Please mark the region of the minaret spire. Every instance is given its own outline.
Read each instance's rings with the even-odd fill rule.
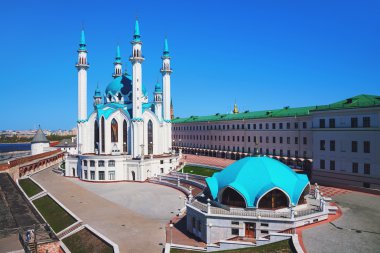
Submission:
[[[120,52],[120,48],[118,44],[116,51],[116,55],[114,65],[114,72],[113,76],[114,78],[118,77],[122,75],[122,64]]]
[[[162,80],[163,86],[163,117],[164,121],[171,121],[170,106],[171,97],[170,92],[170,76],[172,72],[172,70],[170,66],[170,57],[169,52],[168,41],[166,37],[164,40],[164,47],[162,59],[162,67],[160,71],[162,74],[163,82]]]
[[[89,65],[87,61],[87,51],[85,37],[85,33],[83,29],[82,28],[81,33],[81,34],[78,52],[78,60],[76,66],[76,67],[78,71],[78,121],[82,121],[87,119],[87,70],[89,67]]]

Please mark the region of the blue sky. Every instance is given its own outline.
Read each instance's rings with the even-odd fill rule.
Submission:
[[[287,105],[293,107],[330,103],[359,94],[380,94],[380,2],[376,0],[358,1],[341,0],[299,1],[252,1],[204,1],[199,0],[185,1],[49,1],[2,1],[0,9],[0,61],[1,113],[0,129],[31,129],[39,125],[47,129],[68,129],[74,127],[77,117],[77,72],[74,67],[80,35],[81,24],[84,23],[89,53],[88,58],[91,66],[88,73],[88,112],[92,112],[92,96],[98,82],[102,91],[112,79],[113,65],[116,45],[120,44],[124,64],[130,53],[134,22],[135,18],[139,17],[145,60],[143,67],[143,81],[150,94],[159,75],[164,36],[167,35],[172,58],[172,96],[176,116],[204,115],[231,111],[235,99],[240,110],[260,110],[280,108]],[[131,70],[129,62],[126,67]]]

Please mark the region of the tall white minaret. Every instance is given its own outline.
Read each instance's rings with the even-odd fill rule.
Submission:
[[[76,67],[78,71],[78,121],[82,121],[87,119],[87,70],[89,67],[89,65],[87,61],[87,53],[84,30],[82,30],[81,33],[81,38],[78,51],[78,61],[76,65]]]
[[[115,78],[121,76],[122,76],[122,65],[120,53],[120,49],[119,44],[117,47],[115,60],[114,65],[114,70],[113,77]]]
[[[139,24],[137,18],[135,24],[135,29],[133,39],[131,42],[132,46],[132,55],[130,58],[132,65],[132,72],[133,93],[132,110],[133,118],[138,119],[142,118],[142,62],[145,60],[142,55],[142,43],[140,37]]]
[[[172,70],[170,66],[170,58],[168,44],[167,40],[165,37],[163,56],[161,57],[163,61],[162,63],[162,67],[160,71],[162,73],[163,93],[163,117],[164,121],[170,121],[171,119],[170,109],[171,97],[170,88],[171,90],[170,83],[170,76],[172,72]]]

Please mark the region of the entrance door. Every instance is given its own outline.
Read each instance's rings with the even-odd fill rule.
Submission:
[[[255,238],[255,225],[257,224],[253,223],[245,223],[245,237],[250,238]]]

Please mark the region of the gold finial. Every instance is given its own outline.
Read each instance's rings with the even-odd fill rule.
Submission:
[[[236,102],[234,105],[233,114],[235,114],[239,113],[239,112]]]

